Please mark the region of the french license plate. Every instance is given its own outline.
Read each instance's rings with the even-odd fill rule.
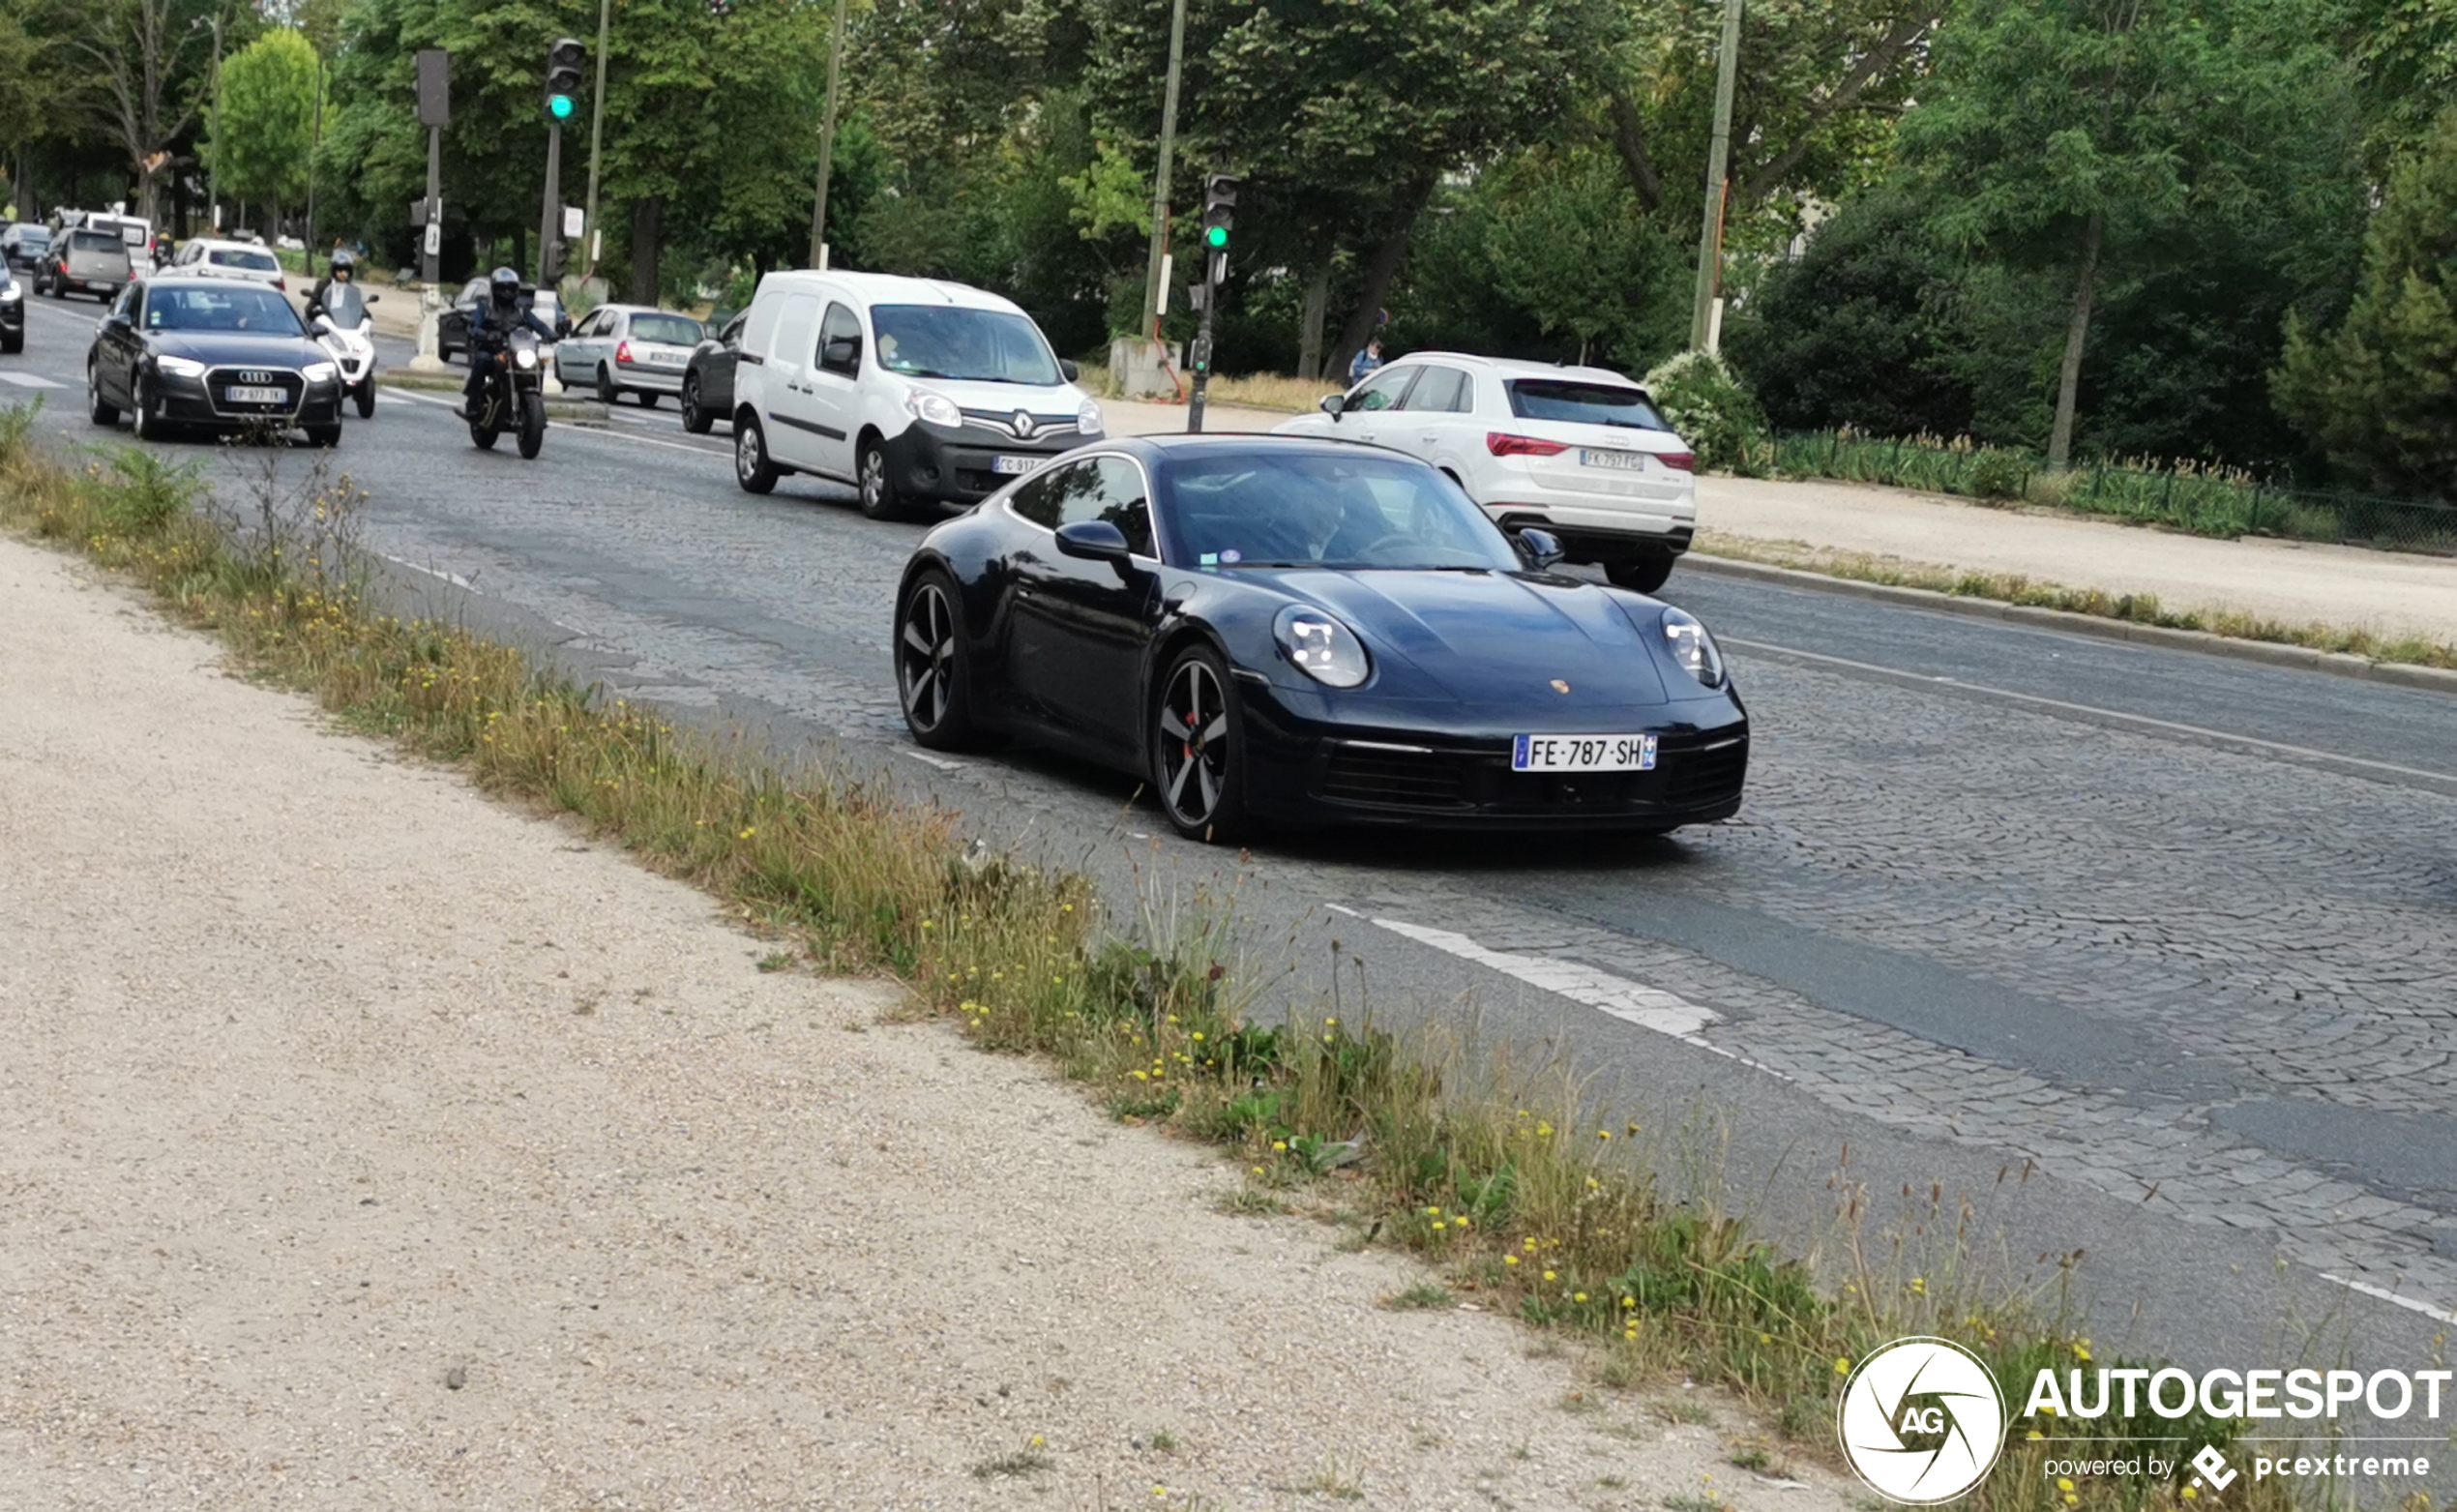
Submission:
[[[991,470],[995,474],[1006,475],[1024,475],[1037,471],[1048,462],[1048,458],[1002,455],[998,455],[993,458]]]
[[[1522,734],[1514,737],[1512,766],[1515,771],[1566,772],[1650,770],[1656,767],[1658,736],[1651,734]]]
[[[682,367],[686,359],[682,354],[674,353],[656,352],[650,354],[650,360],[653,365],[661,367]]]
[[[1625,470],[1643,470],[1647,460],[1647,454],[1622,451],[1581,449],[1581,463],[1585,466]]]
[[[280,405],[288,402],[288,395],[283,389],[259,387],[229,387],[222,392],[226,403]]]

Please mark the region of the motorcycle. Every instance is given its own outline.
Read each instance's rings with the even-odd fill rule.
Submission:
[[[346,393],[354,401],[361,419],[372,417],[376,400],[374,373],[376,363],[371,313],[367,308],[381,296],[364,293],[353,283],[337,283],[330,287],[312,321],[317,341],[336,359]]]
[[[471,439],[481,450],[491,450],[498,436],[507,430],[517,430],[519,455],[525,460],[535,460],[542,448],[547,423],[539,339],[533,331],[522,329],[512,332],[503,349],[488,360],[489,370],[476,417],[469,422]]]

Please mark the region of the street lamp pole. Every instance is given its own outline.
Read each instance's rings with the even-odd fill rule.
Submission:
[[[596,74],[586,202],[583,230],[588,239],[587,254],[584,259],[584,277],[595,277],[601,241],[598,221],[600,171],[600,153],[607,85],[607,55],[611,0],[601,0],[601,13],[597,45]]]
[[[309,166],[308,201],[303,248],[302,269],[305,274],[312,274],[312,265],[316,252],[316,153],[320,148],[322,115],[325,92],[323,74],[322,56],[320,50],[315,53],[316,94],[311,146]]]
[[[1151,213],[1152,225],[1147,257],[1146,294],[1142,313],[1142,330],[1137,334],[1157,338],[1156,323],[1160,316],[1162,273],[1166,249],[1173,139],[1178,107],[1187,0],[1174,0],[1161,133],[1159,140]]]
[[[1731,128],[1736,80],[1736,66],[1744,0],[1726,0],[1719,62],[1716,103],[1699,254],[1690,348],[1710,353],[1719,345],[1719,321],[1715,318],[1720,283]]]
[[[838,107],[840,73],[846,17],[846,0],[836,0],[832,30],[824,106],[824,113],[808,263],[814,269],[823,268],[826,256],[825,222]]]
[[[221,102],[222,33],[222,12],[218,8],[211,16],[214,45],[212,76],[211,124],[212,147],[208,171],[211,182],[211,215],[214,231],[218,235],[222,229],[219,166],[222,142]]]

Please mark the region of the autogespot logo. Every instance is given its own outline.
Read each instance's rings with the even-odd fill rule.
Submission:
[[[1921,1506],[1950,1500],[1972,1489],[1993,1468],[2003,1445],[2006,1419],[2003,1401],[1992,1374],[1977,1357],[1947,1340],[1916,1336],[1889,1343],[1863,1359],[1847,1379],[1837,1414],[1842,1450],[1856,1474],[1872,1489],[1891,1501]]]

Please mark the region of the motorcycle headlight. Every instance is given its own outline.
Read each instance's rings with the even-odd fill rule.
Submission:
[[[906,391],[904,405],[909,414],[927,423],[951,428],[960,428],[964,422],[964,417],[957,404],[943,395],[918,389]]]
[[[532,348],[524,346],[517,349],[514,355],[515,365],[523,370],[531,370],[537,366],[538,360],[536,351]]]
[[[165,354],[157,357],[156,365],[161,373],[185,378],[201,378],[207,371],[204,363],[178,356]]]
[[[327,361],[311,364],[301,370],[303,378],[310,384],[321,383],[337,379],[339,375],[339,368],[335,363]]]
[[[1078,413],[1079,431],[1086,436],[1104,434],[1104,421],[1101,410],[1095,401],[1087,399],[1080,406]]]
[[[1363,644],[1347,627],[1322,611],[1289,605],[1275,618],[1274,637],[1287,660],[1315,679],[1335,688],[1352,688],[1364,682],[1371,667]]]
[[[1718,689],[1726,684],[1727,672],[1719,649],[1702,622],[1686,611],[1675,608],[1668,608],[1663,615],[1662,628],[1673,658],[1705,687]]]

